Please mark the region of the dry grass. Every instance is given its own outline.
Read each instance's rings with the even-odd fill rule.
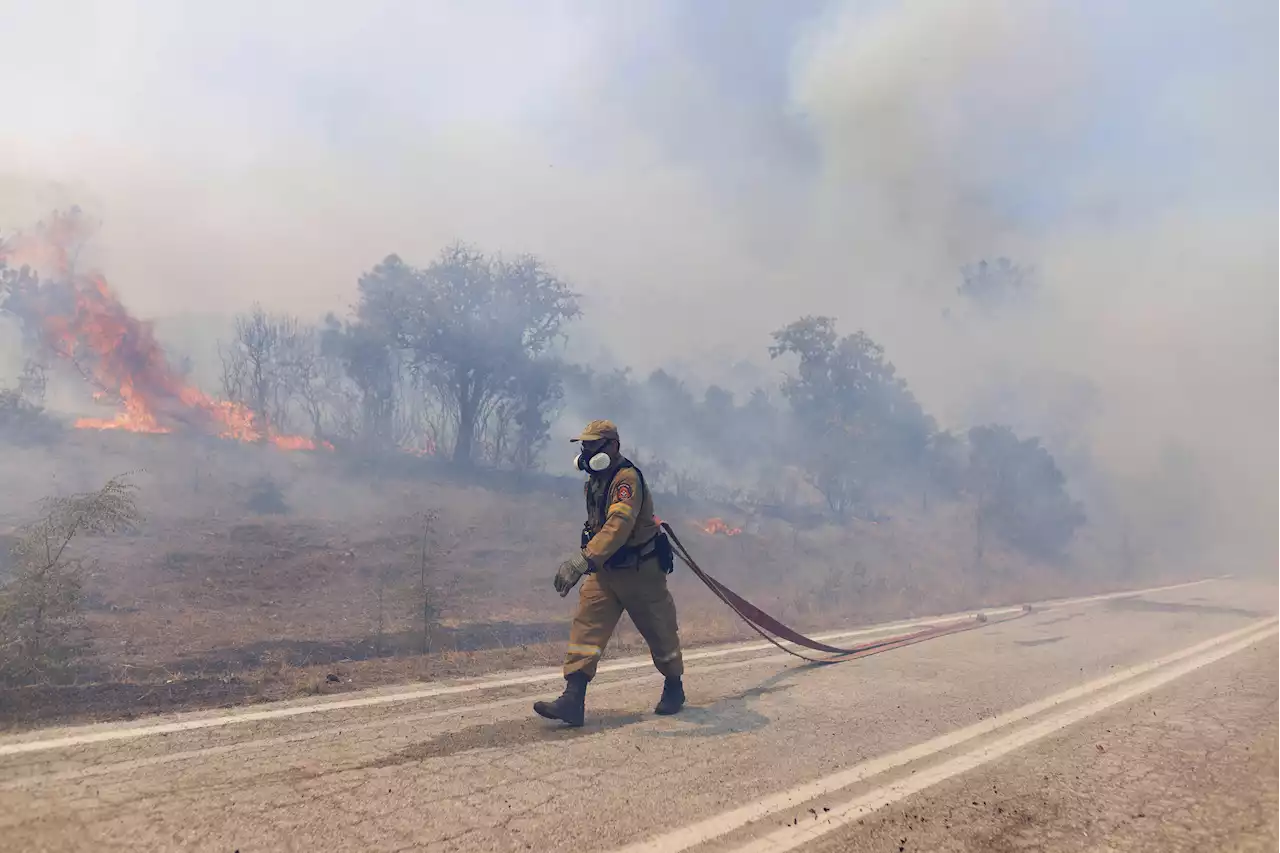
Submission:
[[[558,664],[574,599],[561,600],[550,587],[553,568],[576,544],[583,509],[572,482],[560,493],[509,486],[485,489],[406,469],[393,481],[351,475],[338,457],[223,444],[196,444],[173,437],[84,433],[49,452],[0,450],[0,464],[15,474],[0,501],[0,535],[29,518],[32,502],[52,491],[82,491],[123,470],[134,470],[146,524],[136,535],[92,541],[97,571],[88,581],[88,621],[95,649],[74,683],[0,690],[0,726],[96,716],[112,717],[344,690],[396,682],[473,675],[499,668]],[[926,513],[915,509],[884,522],[801,530],[775,520],[759,521],[739,536],[705,535],[692,521],[714,514],[740,524],[730,507],[675,510],[659,503],[660,514],[674,525],[705,569],[779,618],[806,630],[1122,586],[1107,564],[1053,568],[989,548],[983,566],[974,566],[969,510],[953,503]],[[671,580],[686,644],[721,642],[755,636],[687,572],[678,570]],[[432,654],[417,655],[421,638],[420,558],[423,512],[438,512],[428,584],[439,613],[429,630]],[[244,498],[255,478],[266,474],[282,484],[290,514],[259,516],[246,507]],[[644,643],[625,618],[607,656],[645,653]]]

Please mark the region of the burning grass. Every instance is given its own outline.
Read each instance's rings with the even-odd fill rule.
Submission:
[[[736,536],[742,534],[742,529],[737,527],[730,526],[723,519],[716,517],[697,524],[703,533],[710,535]]]
[[[18,317],[27,329],[37,335],[44,349],[80,373],[91,386],[95,400],[113,402],[120,408],[112,418],[79,418],[75,428],[150,433],[168,433],[183,430],[247,442],[267,442],[286,450],[332,449],[331,445],[302,436],[277,434],[256,425],[253,412],[240,403],[215,399],[182,379],[169,362],[150,325],[131,316],[100,272],[79,270],[75,262],[77,248],[85,243],[91,230],[90,223],[76,210],[55,216],[28,233],[15,236],[0,246],[0,259],[12,267],[28,267],[32,274],[19,277],[2,307]]]

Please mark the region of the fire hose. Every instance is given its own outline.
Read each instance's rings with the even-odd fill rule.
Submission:
[[[847,648],[832,646],[801,634],[763,611],[721,583],[700,567],[666,521],[659,523],[670,540],[673,552],[711,591],[749,626],[774,646],[789,654],[809,662],[826,664],[842,662],[900,648],[931,639],[960,633],[1021,618],[1031,612],[1031,608],[1024,605],[1021,612],[993,620],[981,613],[971,619],[938,626],[927,626],[915,632],[888,637]],[[781,640],[818,652],[827,653],[824,657],[810,655],[783,644]]]

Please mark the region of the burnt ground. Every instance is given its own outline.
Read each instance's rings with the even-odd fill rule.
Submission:
[[[87,559],[86,618],[91,650],[71,677],[56,683],[0,685],[0,728],[91,718],[113,718],[347,690],[389,683],[471,675],[504,668],[559,663],[574,599],[560,599],[550,587],[554,567],[575,547],[581,522],[580,486],[570,479],[487,476],[482,483],[416,459],[396,466],[359,464],[332,454],[294,453],[216,442],[196,443],[173,437],[90,433],[41,450],[0,447],[4,470],[17,472],[0,501],[0,536],[33,517],[40,496],[97,488],[110,475],[130,471],[146,521],[133,535],[81,540],[77,554]],[[841,527],[790,524],[733,507],[681,503],[659,494],[658,506],[708,571],[776,616],[804,630],[1137,585],[1158,577],[1117,577],[1101,561],[1049,567],[988,547],[982,567],[974,568],[969,508],[955,504],[888,513],[877,522],[854,520]],[[685,570],[671,577],[686,644],[721,642],[755,636]],[[261,515],[249,509],[253,484],[264,475],[279,483],[286,512]],[[643,652],[644,645],[625,617],[607,655]],[[701,522],[713,515],[744,531],[733,537],[701,532]]]

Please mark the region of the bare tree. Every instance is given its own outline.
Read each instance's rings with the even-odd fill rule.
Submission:
[[[318,331],[314,381],[309,381],[303,386],[301,406],[313,425],[319,423],[326,438],[337,437],[349,440],[357,440],[361,433],[363,407],[360,387],[348,374],[342,357],[334,352],[328,343],[330,331],[327,327]]]
[[[316,329],[308,327],[300,332],[297,350],[292,354],[291,375],[292,389],[300,407],[310,424],[313,437],[319,439],[324,437],[326,432],[325,422],[328,411],[326,390],[325,361],[320,356]]]
[[[316,326],[297,324],[292,333],[283,337],[280,355],[281,377],[287,389],[285,399],[296,403],[309,423],[314,438],[324,439],[328,432],[326,421],[331,418],[343,378],[340,365],[335,359],[325,357],[321,351],[321,332]]]
[[[487,454],[492,465],[499,468],[505,460],[511,440],[511,433],[518,409],[518,402],[514,399],[505,397],[498,400],[493,406],[489,417],[481,424],[480,431],[481,444]]]
[[[261,305],[255,304],[250,312],[235,317],[235,341],[229,346],[219,345],[222,373],[223,393],[227,399],[244,404],[252,411],[256,425],[264,440],[271,431],[287,432],[288,414],[293,385],[290,359],[298,350],[299,322],[294,316],[267,313]]]

